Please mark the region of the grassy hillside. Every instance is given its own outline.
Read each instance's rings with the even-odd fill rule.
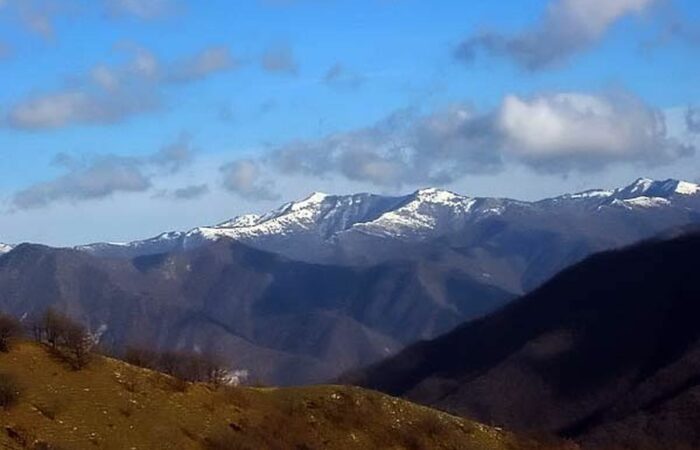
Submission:
[[[12,375],[20,386],[21,394],[16,404],[0,412],[0,448],[80,449],[84,448],[115,449],[373,449],[381,448],[408,449],[511,449],[563,448],[518,438],[508,433],[380,394],[356,388],[328,386],[293,389],[251,388],[216,388],[202,384],[184,384],[164,375],[99,356],[85,369],[75,372],[37,343],[18,343],[9,354],[0,354],[0,374]]]

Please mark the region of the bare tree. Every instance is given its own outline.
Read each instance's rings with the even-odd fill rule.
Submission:
[[[45,339],[48,343],[50,345],[55,348],[60,344],[60,341],[64,334],[68,325],[71,321],[68,317],[58,312],[52,308],[48,308],[40,320],[41,336],[41,340]]]
[[[124,360],[128,363],[136,366],[154,370],[159,370],[158,366],[160,356],[158,352],[138,346],[128,346],[125,351],[124,356]]]
[[[78,370],[83,368],[89,363],[91,355],[91,351],[94,343],[92,337],[83,325],[72,321],[68,321],[64,325],[62,337],[62,343],[66,348],[70,356],[71,365]]]
[[[0,314],[0,352],[5,353],[9,351],[12,340],[22,335],[22,325],[13,317],[6,314]]]
[[[56,354],[61,357],[74,368],[78,370],[83,368],[89,363],[94,345],[92,337],[85,326],[73,320],[64,314],[58,312],[52,308],[48,308],[39,320],[33,322],[31,326],[32,333],[36,341],[43,343],[47,343]]]
[[[219,357],[213,353],[202,353],[184,350],[159,352],[141,347],[132,346],[126,349],[124,356],[125,361],[133,365],[159,371],[184,381],[193,382],[206,382],[214,384],[224,384],[229,372]]]

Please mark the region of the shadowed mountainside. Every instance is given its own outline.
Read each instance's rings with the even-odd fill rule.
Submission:
[[[93,333],[99,334],[101,345],[118,351],[128,344],[160,348],[210,349],[226,356],[233,367],[248,370],[255,379],[274,384],[295,384],[326,381],[346,370],[377,361],[422,338],[433,337],[455,327],[466,318],[479,316],[503,304],[511,295],[436,264],[387,264],[363,269],[316,265],[292,261],[226,239],[192,250],[140,257],[132,260],[96,258],[84,252],[23,244],[0,258],[0,308],[20,318],[41,314],[49,305],[87,324]]]
[[[692,234],[665,241],[647,242],[631,248],[596,255],[565,271],[537,290],[485,318],[468,323],[435,340],[414,345],[394,357],[350,377],[355,383],[481,420],[519,430],[546,430],[573,437],[594,448],[613,443],[629,448],[697,448],[700,444],[700,330],[696,322],[700,314],[700,257],[700,234]]]

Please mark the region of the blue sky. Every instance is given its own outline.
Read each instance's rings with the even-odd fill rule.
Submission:
[[[396,0],[212,0],[205,2],[165,0],[0,0],[0,202],[0,242],[37,241],[57,245],[146,237],[162,231],[222,221],[237,214],[263,211],[315,191],[405,193],[430,184],[470,195],[487,195],[534,199],[587,188],[620,186],[639,176],[699,179],[700,160],[694,151],[700,126],[700,56],[700,4],[691,0],[540,0],[487,2]]]

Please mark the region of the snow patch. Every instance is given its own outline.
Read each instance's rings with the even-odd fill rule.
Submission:
[[[639,197],[623,200],[624,204],[634,206],[634,207],[651,208],[667,206],[672,203],[668,200],[663,198],[655,197],[643,197]]]
[[[679,181],[675,189],[675,192],[682,195],[695,195],[700,193],[700,186],[696,184],[688,182],[683,181]]]

